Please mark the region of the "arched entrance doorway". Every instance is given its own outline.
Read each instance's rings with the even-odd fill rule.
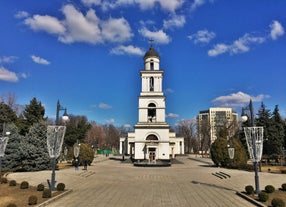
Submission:
[[[149,162],[156,162],[156,158],[157,150],[159,142],[159,140],[157,136],[153,134],[147,136],[146,141],[147,153]]]

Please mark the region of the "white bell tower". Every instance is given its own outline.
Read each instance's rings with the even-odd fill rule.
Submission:
[[[152,124],[161,123],[165,123],[165,97],[162,91],[162,80],[164,71],[160,70],[159,65],[160,67],[160,58],[157,52],[151,47],[147,52],[144,57],[144,63],[145,69],[140,71],[142,86],[141,92],[139,98],[139,124],[148,123],[154,123]]]
[[[134,128],[134,132],[128,132],[127,137],[120,137],[120,152],[123,154],[129,154],[132,161],[136,163],[150,163],[151,165],[160,163],[171,163],[170,160],[178,154],[184,154],[184,137],[176,137],[175,132],[170,132],[170,126],[166,123],[165,116],[166,113],[165,96],[162,89],[162,82],[164,71],[160,67],[160,57],[151,44],[149,49],[144,56],[144,69],[140,70],[141,84],[142,85],[140,94],[138,98],[138,121]]]
[[[160,69],[160,58],[156,50],[151,45],[149,49],[145,54],[144,59],[144,69],[140,71],[141,78],[141,82],[142,86],[139,98],[138,111],[139,115],[138,122],[135,126],[135,160],[140,159],[155,161],[159,159],[162,160],[169,160],[169,125],[165,121],[165,112],[166,108],[165,103],[165,97],[162,90],[162,82],[164,71]]]

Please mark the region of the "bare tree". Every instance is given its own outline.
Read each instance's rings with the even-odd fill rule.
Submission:
[[[103,126],[96,125],[96,123],[94,122],[92,123],[91,124],[91,128],[87,131],[85,139],[85,143],[87,143],[92,146],[93,146],[97,149],[104,149],[106,145],[106,134],[104,129]]]
[[[203,119],[205,120],[201,120],[200,124],[198,126],[198,133],[200,148],[201,153],[202,151],[202,156],[208,154],[209,148],[210,150],[211,140],[211,127],[209,122],[208,119]]]
[[[181,120],[177,126],[177,130],[179,135],[184,137],[185,146],[186,150],[184,150],[188,153],[191,153],[192,149],[195,150],[197,149],[196,142],[197,144],[196,137],[196,122],[194,119],[190,120],[184,119],[185,120]]]
[[[17,103],[17,98],[15,94],[13,93],[9,93],[6,95],[2,95],[0,98],[0,102],[4,102],[6,104],[18,115],[20,112],[20,108],[21,108]]]
[[[120,133],[118,129],[117,131],[117,128],[112,125],[106,125],[104,126],[106,137],[106,142],[107,146],[105,146],[109,149],[118,149],[119,147],[119,143]]]

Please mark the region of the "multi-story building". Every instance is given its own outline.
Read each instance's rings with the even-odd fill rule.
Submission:
[[[200,111],[198,116],[197,117],[198,137],[199,135],[199,137],[201,141],[206,134],[209,138],[210,144],[214,142],[217,138],[220,131],[220,130],[225,129],[227,130],[227,134],[228,138],[233,136],[236,132],[238,128],[238,114],[231,108],[210,108],[207,110]]]

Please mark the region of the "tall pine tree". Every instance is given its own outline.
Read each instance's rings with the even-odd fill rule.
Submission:
[[[20,147],[22,162],[22,169],[25,171],[36,171],[50,169],[51,165],[50,158],[48,152],[47,145],[47,141],[46,134],[47,128],[44,122],[40,122],[35,124],[30,128],[30,129],[28,134],[24,137]]]
[[[269,150],[269,155],[273,157],[273,158],[277,158],[282,155],[282,151],[284,144],[285,131],[284,130],[284,122],[279,113],[278,105],[276,105],[274,110],[272,114],[271,121],[271,125],[269,128],[269,143],[270,141]]]
[[[0,133],[2,133],[4,124],[9,123],[15,122],[17,118],[16,114],[9,105],[5,104],[4,102],[0,102]]]
[[[30,104],[26,106],[21,116],[19,117],[18,124],[17,124],[20,129],[20,133],[23,135],[26,135],[29,131],[30,127],[35,123],[37,123],[41,121],[46,120],[46,118],[44,118],[45,110],[40,101],[39,101],[34,97],[30,102]]]
[[[21,144],[21,140],[24,138],[19,134],[18,129],[15,125],[15,124],[11,123],[13,124],[7,124],[6,127],[6,131],[9,131],[10,133],[9,138],[5,152],[5,156],[3,158],[3,171],[21,171],[21,165],[22,159],[20,153],[19,148]]]
[[[269,147],[271,144],[269,134],[269,129],[271,125],[271,114],[270,110],[266,109],[266,107],[264,103],[262,102],[260,107],[258,111],[256,122],[256,126],[260,126],[264,127],[264,133],[263,138],[264,136],[263,149],[263,155],[269,155]]]

